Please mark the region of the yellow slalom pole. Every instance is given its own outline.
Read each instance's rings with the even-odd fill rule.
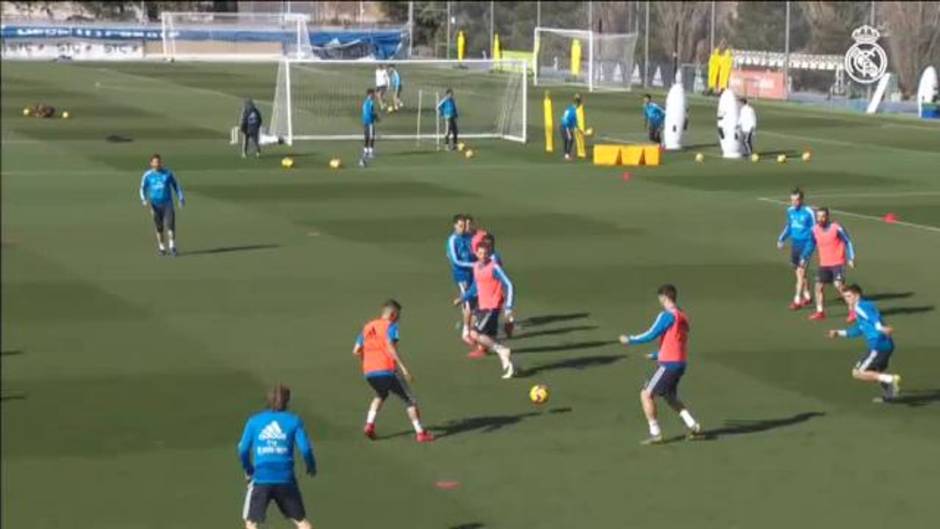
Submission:
[[[544,115],[545,139],[545,151],[548,153],[554,153],[553,117],[552,102],[548,91],[546,91],[543,99]]]
[[[576,78],[580,75],[581,65],[581,58],[582,52],[581,47],[581,43],[579,39],[573,39],[571,45],[571,57],[570,72],[572,77]]]
[[[576,153],[578,158],[586,158],[586,144],[585,139],[586,123],[583,102],[577,106],[576,113],[577,118],[576,141]]]

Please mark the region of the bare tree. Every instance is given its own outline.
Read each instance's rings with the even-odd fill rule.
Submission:
[[[684,2],[673,1],[669,2],[656,2],[652,4],[654,10],[661,29],[661,44],[669,57],[676,53],[680,63],[691,62],[697,58],[696,53],[700,49],[699,42],[706,38],[709,21],[710,3],[702,1],[696,2]],[[678,36],[678,50],[675,49]]]
[[[916,91],[921,71],[931,63],[937,64],[940,57],[940,2],[883,2],[880,7],[885,26],[889,32],[887,41],[890,54],[890,68],[898,74],[900,87],[904,96],[909,96]]]

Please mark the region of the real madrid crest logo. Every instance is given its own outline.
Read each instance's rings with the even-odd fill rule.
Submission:
[[[855,42],[846,53],[844,59],[845,70],[852,80],[862,84],[871,84],[876,82],[884,76],[887,66],[887,56],[882,47],[876,42],[880,36],[879,30],[865,24],[853,31],[852,36]]]

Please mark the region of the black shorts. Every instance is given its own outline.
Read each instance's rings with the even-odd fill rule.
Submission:
[[[367,381],[380,399],[385,400],[390,393],[394,394],[407,404],[413,406],[417,404],[416,400],[406,382],[400,379],[398,375],[382,375],[380,376],[366,377]]]
[[[374,141],[375,135],[375,124],[368,124],[364,126],[364,138],[366,142]]]
[[[670,368],[660,365],[651,377],[645,384],[644,389],[654,395],[666,396],[673,397],[677,396],[679,382],[684,374],[685,368]]]
[[[481,310],[476,311],[474,326],[477,332],[494,339],[497,337],[499,330],[499,321],[500,311],[499,309],[487,310]]]
[[[175,212],[172,203],[167,203],[165,204],[151,204],[154,224],[157,231],[162,233],[165,228],[175,232]]]
[[[385,94],[387,90],[387,85],[381,85],[376,87],[376,92],[381,95]]]
[[[893,352],[893,346],[880,349],[872,350],[861,357],[855,365],[855,370],[862,371],[884,372],[888,368],[891,356]]]
[[[819,266],[817,270],[817,282],[825,284],[830,284],[836,282],[841,283],[845,283],[845,275],[844,266],[828,266],[830,267]]]
[[[458,134],[457,119],[458,118],[453,117],[447,118],[446,123],[447,121],[447,127],[446,134],[454,134],[454,135]]]
[[[299,489],[295,483],[285,484],[257,484],[251,483],[247,491],[243,509],[243,518],[248,521],[259,523],[264,522],[268,505],[273,499],[283,516],[295,521],[300,521],[306,519],[306,513],[302,497]]]

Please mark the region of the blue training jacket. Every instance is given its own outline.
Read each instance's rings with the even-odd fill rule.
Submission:
[[[565,110],[562,116],[561,121],[561,126],[566,129],[573,129],[577,127],[577,106],[574,104],[570,104]]]
[[[657,126],[663,123],[665,116],[665,111],[658,104],[651,102],[644,105],[644,115],[647,122],[651,125]]]
[[[785,242],[788,238],[792,238],[794,244],[799,245],[807,243],[813,238],[812,230],[815,225],[815,213],[810,207],[803,205],[799,207],[791,206],[787,208],[787,221],[783,230],[777,239],[779,243]]]
[[[158,170],[151,169],[144,173],[142,177],[139,191],[140,201],[147,201],[153,205],[161,205],[172,204],[173,192],[175,192],[178,200],[181,205],[185,203],[182,189],[175,177],[172,171],[166,168],[162,168]]]
[[[473,278],[473,270],[474,258],[471,247],[471,237],[452,233],[448,238],[446,242],[446,253],[451,267],[453,279],[457,282],[472,282]]]
[[[291,412],[266,410],[259,413],[248,419],[241,439],[238,445],[238,451],[243,469],[252,479],[255,484],[285,484],[294,482],[294,450],[295,444],[302,454],[308,473],[315,474],[317,468],[312,446],[301,419]]]
[[[890,335],[886,334],[883,330],[885,326],[880,312],[876,306],[872,301],[861,299],[855,307],[855,313],[857,317],[856,324],[851,327],[840,332],[842,336],[850,338],[864,336],[869,350],[886,351],[891,351],[894,347],[894,343]]]
[[[442,99],[438,105],[438,110],[442,117],[446,119],[454,118],[458,117],[457,109],[456,104],[452,96],[448,96]]]
[[[371,97],[367,97],[364,101],[362,105],[362,121],[363,125],[371,125],[375,123],[375,119],[376,117],[374,107],[374,102]]]

